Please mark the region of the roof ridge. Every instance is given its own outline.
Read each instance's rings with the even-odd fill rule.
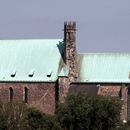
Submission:
[[[103,52],[99,53],[95,52],[97,53],[78,53],[78,55],[83,55],[94,54],[98,54],[96,55],[101,54],[117,54],[115,55],[120,54],[130,54],[130,52],[105,52],[101,53]]]
[[[30,38],[32,39],[26,38],[28,39],[24,38],[26,39],[0,39],[0,41],[22,41],[35,40],[33,41],[38,40],[64,40],[61,38],[62,39],[58,38],[47,38],[43,39],[37,38],[36,39]]]

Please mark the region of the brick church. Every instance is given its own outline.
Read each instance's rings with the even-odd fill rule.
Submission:
[[[130,91],[129,87],[130,81],[130,53],[80,53],[76,51],[76,22],[64,22],[64,39],[38,39],[16,40],[0,40],[0,100],[3,102],[24,102],[31,106],[35,107],[44,112],[50,114],[54,114],[56,106],[57,100],[63,103],[68,92],[82,91],[86,91],[90,95],[104,95],[119,96],[123,103],[121,115],[122,120],[130,120]]]

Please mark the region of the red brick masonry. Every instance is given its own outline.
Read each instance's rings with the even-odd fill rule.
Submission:
[[[0,83],[0,100],[5,103],[10,101],[10,90],[9,92],[10,86],[13,90],[13,102],[23,102],[24,96],[24,90],[25,86],[28,90],[28,91],[27,95],[28,99],[27,103],[31,106],[36,107],[40,110],[46,113],[50,114],[54,114],[55,110],[55,108],[56,100],[55,102],[56,97],[55,93],[56,83]]]

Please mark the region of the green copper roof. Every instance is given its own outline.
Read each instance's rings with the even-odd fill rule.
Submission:
[[[79,77],[78,82],[100,82],[98,83],[102,82],[124,83],[130,83],[130,52],[129,54],[113,53],[99,53],[91,54],[87,53],[89,54],[78,54],[78,67]]]
[[[67,76],[69,68],[64,64],[62,56],[63,54],[64,49],[63,40],[61,39],[48,39],[44,40],[0,40],[0,80],[1,82],[5,81],[9,81],[16,82],[14,81],[27,82],[54,82],[57,80],[58,76]],[[101,83],[105,82],[110,83],[130,83],[130,52],[129,54],[113,53],[96,53],[91,54],[87,53],[89,54],[77,54],[78,66],[77,64],[78,74],[79,76],[77,82],[96,83]]]
[[[66,72],[61,74],[61,72],[65,66],[62,60],[63,46],[62,39],[55,39],[49,40],[45,39],[47,40],[0,40],[0,81],[47,81],[56,81],[59,74],[63,76],[67,74]]]

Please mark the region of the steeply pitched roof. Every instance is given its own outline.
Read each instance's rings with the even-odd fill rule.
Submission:
[[[44,40],[0,40],[0,80],[1,82],[6,81],[10,81],[15,82],[13,81],[34,82],[54,82],[57,80],[58,76],[67,76],[69,68],[64,64],[62,56],[63,54],[64,49],[63,40],[61,39],[53,39],[51,40],[48,39]],[[90,53],[86,54],[77,54],[78,65],[77,67],[79,76],[77,82],[96,83],[101,83],[105,82],[110,83],[130,83],[130,52],[129,54],[113,53]]]
[[[62,60],[63,47],[62,40],[63,39],[54,39],[50,40],[46,39],[47,40],[0,40],[0,81],[27,81],[31,82],[32,81],[36,82],[40,81],[44,81],[48,82],[49,81],[53,81],[57,80],[58,75],[60,74],[60,75],[65,76],[63,75],[67,73],[61,73],[61,72],[65,66]]]
[[[95,53],[91,54],[87,53],[89,54],[78,54],[78,67],[79,77],[78,82],[89,82],[87,83],[95,82],[99,82],[118,83],[130,83],[130,53],[126,54],[120,53]]]

